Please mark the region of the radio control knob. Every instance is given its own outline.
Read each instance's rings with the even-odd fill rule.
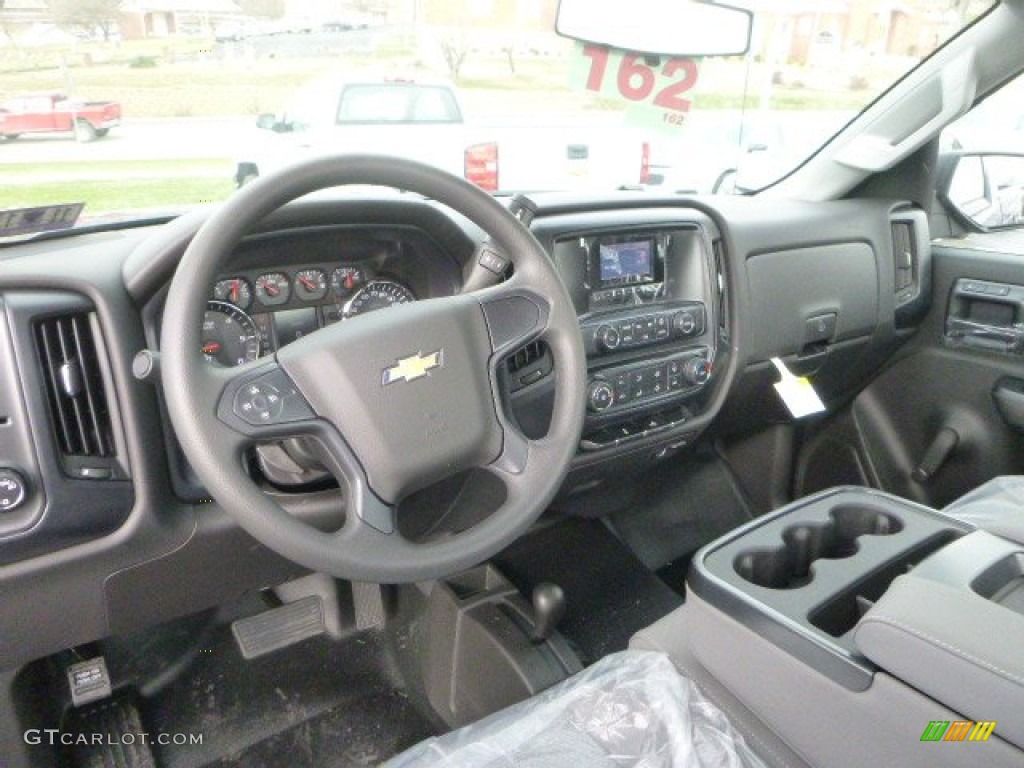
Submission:
[[[689,384],[696,385],[700,385],[706,383],[710,376],[712,368],[711,363],[702,358],[692,358],[683,365],[683,377]]]
[[[8,468],[0,468],[0,513],[11,512],[18,508],[24,501],[26,497],[26,483],[22,476],[15,470]]]
[[[600,380],[593,380],[588,386],[588,393],[587,398],[588,408],[593,412],[602,412],[611,407],[614,401],[614,390],[610,384],[606,381]]]
[[[600,326],[597,330],[595,336],[598,345],[602,350],[609,351],[616,349],[621,344],[621,338],[617,329],[610,325],[605,324]]]
[[[691,335],[695,330],[697,325],[696,320],[692,312],[686,311],[681,311],[676,313],[673,319],[674,328],[682,335]]]

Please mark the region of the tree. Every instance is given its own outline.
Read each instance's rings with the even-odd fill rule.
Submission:
[[[91,34],[98,28],[106,41],[117,26],[117,19],[123,0],[49,0],[48,4],[53,21],[60,26],[80,29]]]
[[[17,42],[14,36],[12,27],[10,22],[4,11],[5,0],[0,0],[0,30],[8,40],[13,48],[17,48]]]
[[[461,68],[469,51],[469,44],[465,38],[460,35],[456,37],[447,37],[441,40],[440,44],[445,61],[452,79],[458,81]]]

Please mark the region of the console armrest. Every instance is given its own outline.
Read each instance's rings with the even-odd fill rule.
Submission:
[[[1003,600],[1015,590],[1014,582],[1022,577],[1009,566],[1019,554],[1007,551],[1009,543],[978,531],[953,544],[908,574],[898,578],[860,621],[853,636],[857,649],[876,665],[973,721],[997,721],[996,734],[1024,749],[1024,720],[1019,716],[1024,709],[1024,617],[1015,599]],[[963,579],[966,563],[973,558],[976,564],[988,562],[990,566],[972,579]],[[1002,589],[991,590],[993,573],[1007,577]],[[1001,553],[999,560],[975,556]]]

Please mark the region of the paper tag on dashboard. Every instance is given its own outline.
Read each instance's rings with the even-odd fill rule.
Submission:
[[[825,407],[810,381],[805,377],[797,377],[790,372],[780,358],[774,357],[770,360],[778,370],[783,379],[773,385],[794,419],[825,411]]]

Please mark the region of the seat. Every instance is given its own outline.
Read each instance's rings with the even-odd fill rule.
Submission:
[[[944,508],[943,512],[969,523],[992,534],[1006,538],[1019,543],[1024,543],[1024,475],[1007,475],[994,478],[962,496]]]
[[[613,767],[638,766],[653,768],[660,766],[759,768],[765,764],[749,747],[724,714],[688,679],[679,674],[667,655],[650,651],[632,650],[609,655],[584,671],[534,697],[499,712],[479,722],[423,742],[386,763],[389,768],[419,768],[423,766],[509,768]]]

